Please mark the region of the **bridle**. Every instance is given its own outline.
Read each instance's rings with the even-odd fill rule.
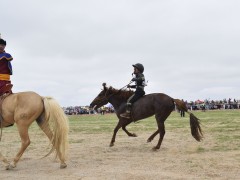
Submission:
[[[100,104],[105,101],[109,102],[109,99],[113,96],[117,94],[122,90],[132,83],[132,82],[131,80],[128,84],[118,90],[117,92],[110,95],[109,96],[108,98],[107,95],[107,94],[110,88],[109,87],[105,93],[103,98],[99,100],[98,104],[97,102],[96,105],[94,107],[98,106]]]

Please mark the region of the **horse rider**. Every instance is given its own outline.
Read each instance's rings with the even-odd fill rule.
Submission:
[[[0,90],[8,84],[11,84],[10,75],[12,75],[12,70],[11,61],[13,60],[12,56],[8,53],[5,52],[5,48],[7,43],[6,42],[5,40],[1,38],[1,34],[0,36]],[[0,92],[0,94],[4,93],[5,92]]]
[[[134,72],[132,73],[136,75],[135,76],[131,81],[135,82],[135,85],[129,85],[126,87],[131,88],[135,88],[136,90],[132,96],[127,100],[126,108],[126,112],[119,115],[122,117],[127,118],[129,119],[131,114],[131,110],[132,104],[145,95],[144,87],[145,85],[145,78],[143,73],[144,69],[144,66],[142,64],[138,63],[134,65],[132,65],[134,68]]]

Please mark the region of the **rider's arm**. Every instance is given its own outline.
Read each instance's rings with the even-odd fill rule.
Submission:
[[[136,88],[136,85],[128,85],[128,88]]]
[[[144,75],[143,74],[139,74],[139,76],[131,79],[133,80],[131,81],[144,81],[145,79]]]

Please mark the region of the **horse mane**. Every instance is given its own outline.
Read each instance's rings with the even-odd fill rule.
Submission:
[[[119,90],[114,88],[110,86],[108,89],[108,91],[112,94],[116,94],[119,98],[123,99],[127,99],[134,94],[134,91],[130,90],[126,90],[125,88],[125,90],[121,89]]]

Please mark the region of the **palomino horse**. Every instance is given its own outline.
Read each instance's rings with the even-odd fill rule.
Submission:
[[[26,149],[30,145],[30,140],[28,132],[29,126],[35,121],[47,136],[51,142],[52,148],[46,156],[50,154],[55,151],[56,155],[55,157],[60,159],[60,168],[64,168],[67,166],[65,162],[66,160],[66,153],[68,146],[68,128],[69,130],[68,120],[59,104],[51,97],[42,97],[34,92],[21,92],[19,93],[11,94],[4,99],[2,106],[2,117],[4,119],[0,123],[0,127],[6,127],[15,123],[19,132],[21,140],[21,147],[19,151],[11,163],[10,164],[4,156],[0,152],[0,160],[2,160],[5,165],[6,169],[12,169],[16,167],[16,165]]]
[[[114,108],[119,121],[116,127],[115,127],[112,139],[110,143],[110,147],[114,145],[115,140],[117,132],[121,128],[126,132],[128,136],[136,137],[135,133],[130,133],[126,128],[127,125],[134,121],[136,121],[155,115],[156,121],[157,121],[158,129],[148,138],[147,142],[151,142],[157,134],[161,134],[157,145],[153,149],[155,150],[160,148],[163,139],[165,134],[165,127],[164,122],[168,117],[174,109],[176,103],[177,108],[190,114],[190,123],[192,136],[199,142],[203,137],[199,121],[199,119],[195,117],[192,113],[189,113],[187,108],[184,102],[178,99],[174,99],[169,96],[165,94],[159,93],[150,94],[146,95],[133,104],[131,118],[127,119],[119,116],[125,111],[126,102],[129,97],[133,94],[133,91],[122,90],[118,90],[111,87],[107,88],[105,83],[102,84],[104,88],[99,94],[93,101],[89,106],[96,109],[108,103],[108,102],[112,104]]]

